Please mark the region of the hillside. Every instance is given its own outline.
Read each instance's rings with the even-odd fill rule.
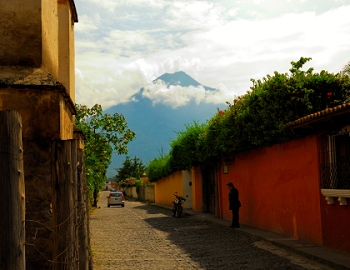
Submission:
[[[134,101],[124,104],[119,104],[108,109],[105,112],[110,114],[117,113],[124,115],[128,123],[128,127],[136,133],[136,138],[128,144],[129,152],[127,156],[133,157],[136,156],[142,160],[145,165],[155,158],[159,157],[168,153],[170,149],[169,144],[171,140],[177,137],[175,132],[184,130],[185,124],[189,124],[195,121],[200,123],[204,123],[216,113],[218,105],[213,104],[203,103],[197,104],[192,100],[186,105],[175,108],[159,103],[153,105],[150,99],[142,96],[143,87],[135,96]],[[157,80],[161,80],[167,85],[178,85],[184,87],[202,85],[196,81],[184,72],[177,72],[172,74],[167,73],[154,80],[154,84]],[[113,154],[111,164],[108,169],[107,176],[112,177],[116,175],[116,169],[120,167],[125,159],[126,155],[121,155]],[[205,90],[210,91],[216,90],[214,88],[203,86]],[[223,104],[221,108],[227,107]]]

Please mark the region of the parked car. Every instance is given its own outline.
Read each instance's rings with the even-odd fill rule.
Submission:
[[[111,191],[112,192],[116,192],[118,190],[115,188],[111,188],[110,192]]]
[[[125,198],[123,192],[119,191],[114,191],[116,192],[110,192],[109,196],[107,198],[107,206],[110,207],[112,205],[121,205],[119,206],[124,207],[125,205]]]

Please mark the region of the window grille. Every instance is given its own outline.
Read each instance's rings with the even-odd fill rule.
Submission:
[[[350,189],[350,133],[346,130],[334,134],[330,134],[321,138],[320,162],[321,189]]]

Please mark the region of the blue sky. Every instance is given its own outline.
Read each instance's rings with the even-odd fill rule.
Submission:
[[[305,68],[314,67],[316,72],[323,70],[336,73],[340,71],[350,60],[350,0],[233,0],[201,1],[185,0],[181,1],[171,0],[75,0],[79,22],[75,24],[76,66],[76,102],[90,106],[100,104],[106,109],[114,105],[131,101],[131,97],[142,87],[147,87],[148,97],[156,102],[181,106],[191,98],[201,102],[220,104],[232,101],[234,97],[246,93],[252,85],[250,79],[260,79],[274,71],[288,72],[291,61],[297,61],[301,56],[313,58]],[[182,70],[204,85],[217,88],[216,95],[206,95],[203,89],[184,89],[179,87],[170,91],[163,84],[151,85],[154,79],[165,73],[171,73]]]

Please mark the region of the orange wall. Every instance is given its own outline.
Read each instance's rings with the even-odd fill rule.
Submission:
[[[256,150],[237,155],[231,165],[228,165],[228,174],[224,174],[221,169],[218,176],[219,188],[220,217],[230,220],[232,215],[228,209],[228,190],[226,184],[232,181],[238,190],[242,206],[240,210],[240,222],[247,225],[291,236],[318,244],[322,244],[322,231],[320,202],[321,198],[319,182],[319,174],[317,136],[312,136],[306,138]]]
[[[333,205],[328,205],[320,190],[319,180],[318,145],[317,135],[248,152],[237,155],[228,167],[228,173],[224,175],[222,167],[217,173],[219,213],[220,218],[231,220],[231,213],[228,208],[228,190],[226,184],[231,181],[237,187],[242,205],[240,212],[240,222],[246,225],[278,233],[307,241],[315,244],[322,245],[350,253],[350,229],[350,206],[340,206],[335,197]],[[183,176],[181,171],[156,182],[156,203],[167,205],[171,205],[174,191],[183,190]],[[203,212],[203,192],[201,171],[200,167],[194,167],[192,171],[192,209],[198,212]]]
[[[175,197],[174,195],[173,195],[176,191],[179,196],[184,196],[183,192],[184,188],[183,183],[183,173],[181,170],[159,180],[155,183],[155,203],[161,205],[172,206],[172,202],[174,201]]]

